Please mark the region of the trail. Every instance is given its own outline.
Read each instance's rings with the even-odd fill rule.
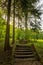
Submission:
[[[36,52],[32,51],[35,49],[31,46],[28,46],[24,44],[25,45],[16,45],[14,56],[15,60],[14,61],[14,65],[42,65],[38,59],[37,60]]]

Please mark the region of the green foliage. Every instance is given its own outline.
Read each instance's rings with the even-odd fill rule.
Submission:
[[[29,40],[36,39],[36,35],[38,39],[43,39],[43,32],[38,33],[38,34],[32,30],[28,30],[27,33],[27,40]],[[25,40],[25,30],[23,30],[16,28],[15,31],[15,39],[18,40],[18,39],[21,40]],[[4,26],[0,26],[0,39],[3,38],[5,38],[5,35],[6,31],[5,33],[6,25],[2,25]],[[13,29],[11,24],[10,29],[10,39],[12,39],[12,34],[13,36],[12,29]]]
[[[5,31],[6,25],[5,27],[6,23],[5,21],[1,16],[0,18],[0,38],[4,38],[5,36]]]
[[[27,30],[27,40],[36,39],[36,38],[39,39],[43,39],[43,33],[40,32],[38,33],[31,30]],[[25,32],[26,31],[22,30],[18,29],[20,30],[16,29],[16,36],[14,36],[18,39],[19,36],[19,39],[25,39]]]
[[[25,30],[22,30],[17,28],[15,33],[15,37],[17,41],[18,39],[21,40],[25,40],[25,36],[27,40],[36,39],[36,35],[37,37],[37,39],[42,39],[42,34],[40,33],[37,34],[37,33],[31,30],[28,30],[28,28],[26,33],[28,34],[25,34]],[[41,37],[40,38],[40,36],[41,36]]]
[[[24,30],[18,29],[16,29],[16,34],[15,35],[16,39],[22,40],[20,39],[25,39],[25,37]]]

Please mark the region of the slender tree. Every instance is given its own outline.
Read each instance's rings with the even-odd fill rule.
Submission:
[[[11,6],[11,0],[8,0],[7,11],[7,20],[6,31],[5,42],[4,50],[9,50],[10,46],[9,41],[10,29],[10,18]]]
[[[15,1],[16,0],[12,1],[14,2],[13,5],[13,35],[12,44],[16,43],[15,42],[15,3],[16,5]]]

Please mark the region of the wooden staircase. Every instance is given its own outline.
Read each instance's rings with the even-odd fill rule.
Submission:
[[[15,58],[15,65],[32,65],[32,62],[33,62],[38,60],[36,60],[34,52],[33,52],[33,49],[32,46],[27,46],[27,45],[16,45],[16,48],[15,48],[14,58]],[[40,65],[39,63],[38,65]],[[31,64],[30,64],[31,63]],[[34,65],[34,64],[33,64]],[[37,65],[37,64],[36,64]]]

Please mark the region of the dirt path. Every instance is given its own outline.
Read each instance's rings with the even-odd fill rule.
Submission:
[[[20,61],[22,62],[17,62],[16,64],[16,61],[14,65],[40,65],[42,64],[37,61],[22,61],[24,62]]]

